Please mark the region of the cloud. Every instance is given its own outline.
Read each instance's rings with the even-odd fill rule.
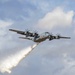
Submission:
[[[1,51],[3,47],[4,49],[4,47],[9,39],[10,39],[10,36],[8,34],[8,30],[7,30],[9,26],[11,26],[14,22],[11,20],[0,20],[0,49]]]
[[[73,20],[74,12],[72,11],[65,12],[62,8],[58,7],[56,8],[52,11],[48,13],[42,18],[39,20],[37,25],[39,26],[37,27],[44,29],[42,28],[47,29],[52,29],[58,26],[61,27],[66,27],[71,25]]]
[[[11,26],[13,23],[13,21],[9,20],[11,21],[0,20],[0,28],[5,28],[3,27]]]
[[[6,30],[7,27],[12,25],[14,22],[10,20],[5,21],[7,20],[0,20],[0,36],[3,36],[7,33]]]
[[[72,73],[74,73],[75,75],[75,70],[74,72],[75,66],[75,61],[70,55],[66,54],[64,54],[64,60],[63,58],[64,67],[61,72],[61,75],[67,75],[65,74],[70,75],[72,74],[73,75]]]
[[[73,23],[73,30],[74,28],[73,33],[75,36],[75,17]]]

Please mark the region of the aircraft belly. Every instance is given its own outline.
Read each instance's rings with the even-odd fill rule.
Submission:
[[[35,42],[41,42],[46,40],[46,38],[39,38],[41,39],[36,39]]]

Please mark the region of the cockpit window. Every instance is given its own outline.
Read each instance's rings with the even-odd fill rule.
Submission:
[[[44,32],[46,33],[42,33],[42,36],[48,36],[49,34],[49,32]]]
[[[45,32],[45,34],[49,34],[49,32]]]

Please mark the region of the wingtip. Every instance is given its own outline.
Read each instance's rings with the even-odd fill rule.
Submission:
[[[10,28],[9,31],[11,30]]]
[[[71,39],[71,37],[67,37],[67,39]]]
[[[12,29],[9,29],[9,31],[12,31]]]
[[[11,29],[8,30],[10,31],[14,31],[15,32],[17,30]]]
[[[66,37],[67,39],[71,39],[71,37]]]

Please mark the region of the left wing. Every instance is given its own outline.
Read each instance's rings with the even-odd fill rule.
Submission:
[[[9,29],[9,31],[17,32],[17,33],[22,35],[26,35],[26,37],[31,36],[29,37],[34,37],[35,36],[34,33],[33,33],[29,31],[22,31],[13,29]]]
[[[26,35],[24,31],[17,30],[13,29],[9,29],[9,31],[17,32],[19,34]]]

